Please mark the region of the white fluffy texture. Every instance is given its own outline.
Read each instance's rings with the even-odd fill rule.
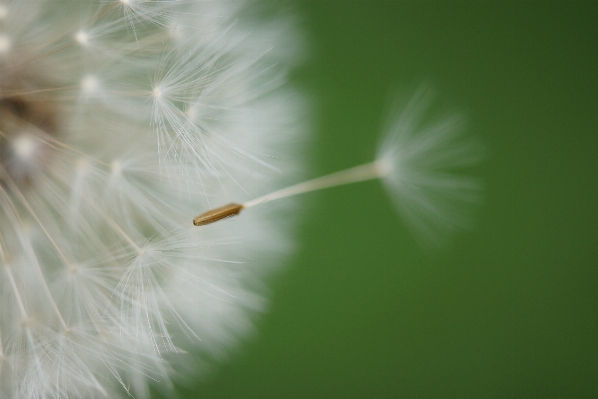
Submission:
[[[18,97],[52,119],[51,123],[36,116],[15,117],[19,111],[6,111],[13,105],[0,106],[8,116],[0,125],[0,244],[2,269],[0,279],[0,397],[12,398],[149,396],[150,383],[166,391],[186,351],[201,352],[206,360],[223,357],[227,349],[252,328],[251,316],[265,308],[263,277],[291,247],[288,227],[276,220],[273,210],[249,210],[241,217],[201,228],[192,227],[192,217],[211,206],[249,199],[282,186],[281,179],[301,170],[295,153],[304,129],[300,112],[304,105],[299,95],[282,87],[289,69],[297,59],[288,48],[298,47],[291,21],[282,17],[252,23],[241,18],[248,2],[139,0],[103,1],[22,0],[0,3],[0,102]],[[55,123],[55,132],[44,131]]]
[[[483,156],[483,150],[479,141],[463,133],[461,118],[455,113],[428,123],[433,94],[428,86],[422,86],[405,105],[396,100],[384,138],[380,143],[377,158],[387,173],[383,181],[402,218],[414,232],[422,245],[430,249],[435,249],[444,245],[454,232],[470,227],[476,209],[480,202],[481,187],[479,179],[471,176],[468,169],[478,164]]]

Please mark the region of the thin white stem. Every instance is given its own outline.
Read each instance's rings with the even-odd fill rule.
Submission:
[[[18,65],[18,67],[23,67],[21,66],[28,63],[35,62],[64,50],[73,46],[78,42],[75,40],[69,40],[66,44],[59,48],[51,51],[47,53],[41,55],[41,56],[30,59],[23,63]],[[95,17],[92,21],[95,22],[101,17],[105,14],[112,10],[112,9],[120,7],[123,4],[120,2],[115,2],[115,3],[107,7]],[[72,32],[65,32],[61,37],[61,38],[66,36],[72,34]]]
[[[111,168],[111,165],[106,163],[72,147],[58,140],[32,124],[28,122],[28,126],[32,132],[35,132],[36,134],[34,138],[40,141],[55,150],[60,151],[58,147],[62,148],[82,156],[82,157],[96,163],[109,169]],[[8,141],[10,140],[8,135],[4,132],[0,130],[0,137]]]
[[[4,168],[0,168],[1,175],[3,176],[14,194],[16,194],[19,199],[21,203],[27,210],[37,223],[53,246],[59,256],[68,267],[71,268],[72,264],[65,255],[60,248],[51,235],[45,227],[21,191]],[[5,197],[9,198],[7,194],[5,192]]]
[[[36,255],[32,247],[29,244],[28,247],[24,249],[28,252],[30,257],[34,260],[35,268],[37,272],[42,283],[42,286],[47,297],[61,323],[62,327],[66,330],[68,329],[67,325],[53,297],[49,287],[44,276],[40,265]]]
[[[104,216],[104,217],[107,223],[130,245],[138,254],[142,254],[142,250],[129,235],[127,235],[123,229],[115,222],[109,217],[105,215]]]
[[[139,255],[143,253],[143,249],[137,245],[135,241],[110,217],[99,207],[92,201],[90,203],[95,209],[104,219],[110,227],[120,235]]]
[[[0,255],[4,266],[6,270],[14,292],[21,314],[22,318],[26,319],[28,316],[23,303],[14,278],[10,269],[10,265],[8,264],[5,251],[4,252],[5,243],[4,236],[0,230]],[[1,342],[1,336],[0,338],[0,355],[3,355],[2,343]]]
[[[3,233],[2,232],[0,228],[0,259],[1,259],[3,264],[6,264],[7,262],[7,256],[4,249],[6,246],[6,244]]]
[[[194,226],[203,226],[239,214],[241,210],[263,203],[300,194],[332,187],[364,181],[383,178],[390,173],[391,168],[387,160],[381,159],[365,164],[304,182],[288,187],[254,199],[243,204],[231,203],[224,206],[212,209],[197,216],[193,220]]]
[[[7,183],[13,188],[13,192],[19,196],[22,204],[23,204],[37,222],[57,251],[61,258],[70,269],[74,268],[71,263],[60,249],[49,233],[45,228],[37,216],[16,185],[2,167],[0,170],[6,179]],[[63,328],[67,329],[66,323],[54,299],[48,286],[36,256],[28,241],[24,242],[22,241],[23,248],[28,252],[36,267],[36,271],[38,272],[45,292],[63,327]],[[9,203],[12,209],[16,209],[10,198],[4,189],[0,186],[0,190]],[[9,273],[10,277],[13,277],[9,267],[7,264],[7,269]],[[16,290],[16,284],[12,286]],[[22,309],[24,312],[24,307]]]
[[[248,208],[262,203],[287,197],[318,190],[358,182],[382,178],[388,173],[388,169],[385,163],[381,159],[373,162],[365,164],[304,182],[276,191],[247,202],[243,204],[243,208]]]
[[[7,91],[4,93],[2,98],[11,98],[35,94],[51,92],[64,91],[78,89],[78,86],[74,86],[66,86],[49,88],[33,90],[25,91]]]
[[[21,313],[21,315],[23,319],[27,319],[28,315],[26,311],[20,294],[13,275],[11,269],[9,265],[5,265],[5,269],[6,271],[12,287]]]
[[[16,298],[18,303],[22,318],[25,319],[28,317],[26,312],[15,282],[10,269],[10,266],[8,265],[6,255],[3,248],[5,244],[4,238],[0,230],[0,257],[9,277]],[[0,360],[4,359],[4,350],[2,341],[1,328],[0,330]]]

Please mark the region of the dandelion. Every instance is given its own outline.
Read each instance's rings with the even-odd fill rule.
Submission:
[[[232,223],[213,223],[263,203],[322,188],[369,179],[382,179],[405,219],[423,237],[435,242],[466,222],[466,204],[475,201],[476,184],[458,172],[476,160],[475,147],[460,138],[451,118],[429,126],[420,124],[429,97],[421,90],[392,124],[374,162],[280,190],[282,180],[301,174],[301,158],[293,153],[304,132],[301,96],[284,85],[289,69],[299,60],[299,41],[290,19],[280,16],[259,24],[239,18],[252,2],[140,0],[26,0],[0,2],[0,397],[16,398],[149,396],[150,384],[165,391],[172,390],[171,378],[179,372],[198,369],[184,353],[199,352],[206,366],[226,356],[227,349],[252,329],[252,315],[265,309],[263,278],[293,245],[288,223],[282,223],[274,212],[245,212]],[[212,209],[212,204],[228,203],[234,197],[242,202]],[[195,228],[190,222],[197,209],[211,209],[194,219]]]
[[[289,51],[297,37],[290,20],[282,16],[259,24],[239,19],[249,2],[28,0],[0,2],[0,314],[0,398],[149,396],[150,383],[165,391],[171,389],[170,377],[188,367],[184,352],[201,352],[206,364],[223,357],[227,349],[252,328],[252,314],[264,308],[262,276],[290,248],[289,229],[268,217],[247,218],[236,223],[233,233],[227,225],[201,231],[187,225],[197,206],[273,189],[284,175],[300,173],[300,160],[286,148],[305,132],[300,116],[303,101],[297,93],[283,86],[288,72],[300,55]],[[252,241],[242,239],[245,232],[251,232]]]

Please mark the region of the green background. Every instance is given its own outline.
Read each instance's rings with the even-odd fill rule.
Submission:
[[[423,82],[430,82],[439,94],[436,101],[466,112],[468,132],[482,139],[487,149],[486,161],[475,171],[485,180],[485,200],[474,230],[460,235],[450,247],[432,256],[419,246],[397,216],[379,183],[372,182],[316,193],[306,203],[297,254],[289,261],[288,270],[273,281],[272,310],[257,322],[259,333],[193,390],[181,390],[182,396],[209,398],[502,398],[514,397],[561,398],[598,398],[598,220],[596,188],[598,181],[598,8],[596,3],[546,2],[380,2],[320,0],[296,2],[292,10],[299,14],[311,48],[308,62],[297,72],[295,82],[314,98],[315,127],[310,176],[317,176],[371,160],[390,94],[398,90],[408,95]]]

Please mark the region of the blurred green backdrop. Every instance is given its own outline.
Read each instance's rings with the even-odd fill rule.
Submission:
[[[272,310],[259,321],[259,333],[193,391],[182,391],[182,396],[209,398],[460,398],[554,397],[581,398],[598,397],[598,199],[598,8],[596,2],[402,2],[321,0],[296,2],[292,7],[300,16],[311,48],[309,62],[297,72],[295,83],[314,96],[315,128],[310,176],[316,176],[371,160],[390,94],[398,90],[408,95],[423,81],[431,82],[440,95],[436,101],[466,112],[469,132],[481,138],[488,149],[487,161],[478,169],[486,184],[484,205],[475,230],[459,236],[453,245],[436,256],[428,256],[397,217],[379,183],[371,182],[317,193],[306,203],[298,250],[286,272],[273,281]]]

